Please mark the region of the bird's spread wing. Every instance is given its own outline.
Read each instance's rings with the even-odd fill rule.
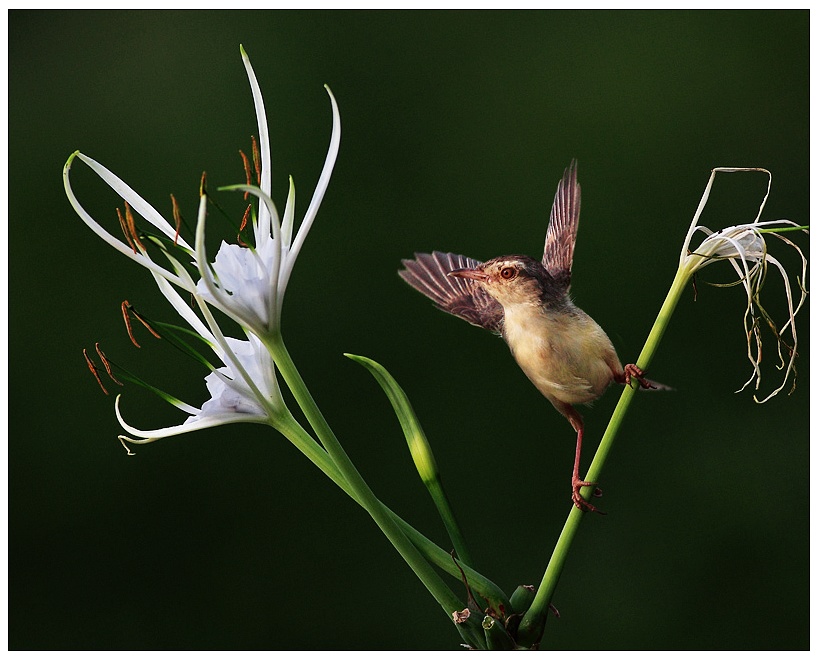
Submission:
[[[575,158],[566,170],[558,186],[551,212],[549,225],[546,234],[542,264],[557,283],[567,291],[570,285],[572,263],[580,213],[581,190],[577,178],[577,164]]]
[[[463,319],[474,325],[485,328],[496,333],[501,333],[503,318],[503,307],[491,297],[473,280],[447,276],[449,272],[461,268],[475,268],[481,263],[465,256],[435,251],[431,254],[416,253],[414,260],[407,259],[402,261],[405,270],[398,271],[401,278],[414,288],[432,300],[439,309]]]

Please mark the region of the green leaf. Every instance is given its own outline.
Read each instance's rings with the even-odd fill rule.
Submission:
[[[369,358],[350,354],[344,355],[367,368],[387,395],[405,435],[411,454],[419,474],[424,483],[433,482],[439,478],[439,470],[430,446],[407,396],[404,391],[384,367]]]
[[[411,454],[421,479],[428,489],[441,517],[459,558],[467,565],[473,566],[462,533],[456,520],[447,496],[443,488],[438,467],[429,443],[405,392],[385,368],[370,358],[349,354],[344,355],[367,368],[387,395],[402,428]]]

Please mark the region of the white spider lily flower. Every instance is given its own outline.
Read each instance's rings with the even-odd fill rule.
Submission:
[[[198,408],[179,403],[175,404],[190,415],[182,424],[150,430],[140,430],[124,420],[120,407],[120,396],[116,402],[116,413],[121,426],[135,437],[119,436],[122,440],[135,444],[145,444],[159,439],[225,424],[247,422],[276,425],[280,414],[285,410],[275,375],[274,365],[269,353],[257,337],[248,333],[248,341],[223,337],[228,353],[221,356],[227,366],[216,369],[204,379],[211,397]],[[216,354],[224,352],[216,348]]]
[[[265,423],[277,428],[290,419],[290,414],[283,400],[276,377],[274,362],[267,348],[255,334],[247,332],[247,340],[225,337],[206,301],[196,292],[191,297],[202,315],[202,319],[165,277],[151,271],[162,294],[197,335],[211,348],[222,367],[214,368],[204,381],[211,397],[198,408],[173,400],[173,404],[189,415],[180,425],[142,431],[126,422],[121,413],[119,396],[116,403],[116,413],[121,426],[136,438],[120,436],[122,440],[136,444],[144,444],[155,440],[224,424],[243,422]],[[167,255],[181,283],[181,288],[188,291],[196,289],[190,275],[174,257]],[[207,200],[203,195],[200,202],[200,209],[206,208]]]
[[[295,193],[292,179],[282,221],[271,198],[271,157],[266,115],[259,85],[243,47],[242,58],[249,80],[258,122],[259,186],[233,186],[253,193],[259,200],[258,214],[253,217],[254,246],[222,244],[211,264],[204,246],[207,196],[200,196],[195,240],[193,246],[178,235],[178,229],[109,169],[78,151],[70,156],[64,168],[63,177],[67,197],[80,218],[103,240],[150,271],[163,295],[192,329],[215,352],[217,363],[205,380],[210,397],[198,408],[169,397],[166,398],[189,416],[181,425],[143,431],[124,421],[117,398],[116,412],[123,429],[137,438],[122,438],[138,444],[217,425],[239,422],[267,423],[281,429],[293,420],[282,398],[269,345],[278,337],[283,296],[296,259],[315,218],[331,177],[340,142],[340,118],[337,105],[328,87],[333,121],[328,154],[311,202],[293,240]],[[87,165],[122,198],[126,205],[124,240],[111,234],[84,209],[71,188],[70,173],[75,158]],[[242,326],[247,340],[226,337],[212,314],[214,306]],[[158,230],[159,238],[151,237],[143,243],[134,225],[131,210]],[[167,264],[157,263],[152,253],[161,252]]]
[[[271,280],[276,270],[268,268],[276,258],[276,246],[273,241],[266,241],[261,248],[252,249],[233,244],[229,244],[223,241],[211,267],[216,276],[206,279],[202,277],[197,284],[197,291],[209,302],[231,310],[232,315],[240,319],[244,326],[259,329],[268,329],[271,317],[270,305],[275,301],[275,290],[271,286]]]
[[[689,277],[713,262],[728,261],[739,277],[738,281],[723,286],[743,285],[747,299],[747,305],[744,316],[748,358],[752,366],[752,375],[738,391],[743,390],[755,380],[754,388],[757,393],[761,385],[762,329],[765,325],[771,330],[777,343],[778,369],[784,371],[784,377],[780,385],[764,398],[753,397],[757,402],[763,403],[781,391],[795,371],[798,341],[795,319],[806,298],[805,284],[807,260],[800,248],[780,232],[803,228],[790,220],[759,221],[770,192],[772,176],[768,170],[761,168],[714,168],[687,234],[680,258],[680,272]],[[762,172],[768,176],[767,189],[753,222],[728,227],[714,231],[697,223],[706,205],[717,172]],[[781,328],[776,324],[759,300],[768,269],[771,265],[779,272],[784,286],[788,318]],[[771,235],[795,249],[801,258],[801,271],[796,277],[796,287],[800,293],[796,304],[791,278],[782,262],[770,254],[766,239]],[[691,247],[691,241],[698,232],[706,235],[698,247]]]
[[[258,122],[260,161],[260,186],[235,186],[231,188],[248,191],[259,198],[259,210],[253,224],[255,246],[251,247],[222,243],[213,263],[208,259],[204,245],[206,206],[200,205],[197,224],[195,249],[179,236],[175,225],[167,221],[158,211],[113,173],[95,160],[79,152],[72,154],[65,166],[63,175],[65,190],[70,202],[80,217],[93,231],[116,249],[166,281],[193,294],[201,293],[208,302],[260,337],[275,336],[279,330],[284,294],[297,257],[314,221],[330,180],[340,145],[340,117],[337,104],[330,90],[326,87],[331,103],[333,124],[327,156],[312,198],[294,239],[295,191],[291,181],[282,223],[271,197],[271,159],[268,128],[262,95],[248,57],[242,47],[241,52],[250,84]],[[133,245],[113,236],[83,208],[73,191],[70,181],[71,166],[75,158],[85,163],[101,177],[134,211],[190,255],[200,278],[198,284],[181,276],[178,269],[170,270],[156,262],[140,242]]]
[[[291,180],[282,222],[271,198],[270,169],[270,148],[264,104],[256,78],[246,54],[242,48],[242,56],[250,82],[258,120],[261,161],[260,187],[248,186],[234,186],[230,188],[250,192],[259,198],[259,214],[254,226],[255,248],[222,243],[211,268],[200,269],[201,278],[197,287],[205,299],[224,309],[242,325],[262,337],[276,335],[280,329],[280,319],[285,291],[297,257],[314,221],[330,180],[339,149],[341,131],[339,110],[331,91],[326,87],[331,102],[333,122],[330,144],[323,168],[311,200],[294,240],[292,239],[295,210],[295,187]],[[196,245],[197,260],[202,264],[205,260],[204,242],[205,214],[201,208],[197,224]]]

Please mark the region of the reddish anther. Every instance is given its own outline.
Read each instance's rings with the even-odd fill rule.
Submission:
[[[108,392],[102,383],[101,379],[100,379],[98,370],[95,364],[88,354],[86,349],[83,349],[83,354],[86,360],[87,365],[90,371],[96,380],[99,386],[106,395],[108,395]]]
[[[101,349],[98,342],[95,345],[95,349],[109,377],[117,384],[121,386],[124,385],[114,375],[111,365],[109,361]]]
[[[182,220],[180,209],[177,201],[174,195],[172,193],[170,196],[172,204],[172,210],[174,221],[175,228],[174,243],[175,247],[178,243],[178,239],[179,237]]]
[[[132,308],[129,302],[126,300],[121,303],[121,309],[127,332],[131,340],[135,347],[141,348],[140,344],[136,340],[134,335],[130,319],[130,313],[129,313]]]
[[[123,221],[122,216],[118,208],[116,211],[117,216],[119,216],[119,223],[122,227],[128,242],[135,253],[137,244],[144,253],[145,247],[139,237],[139,232],[136,231],[136,222],[131,211],[131,205],[125,202],[125,218]]]
[[[247,225],[250,214],[252,209],[252,205],[248,205],[247,209],[245,211],[240,225],[239,230],[237,237],[237,242],[240,246],[244,247],[248,247],[247,243],[243,240],[241,234],[245,229]]]
[[[261,160],[260,153],[257,140],[256,140],[255,136],[251,136],[252,146],[253,161],[256,175],[256,180],[260,186],[261,180]]]
[[[133,333],[129,315],[133,315],[156,339],[161,339],[161,335],[152,326],[149,321],[136,311],[134,307],[126,300],[121,303],[121,308],[123,316],[129,336],[132,342],[137,348],[142,348],[136,340]]]
[[[125,220],[119,208],[116,209],[116,210],[121,229],[126,240],[131,248],[136,255],[137,251],[138,253],[136,245],[132,239],[130,233],[129,229]]]
[[[239,150],[239,153],[242,159],[245,176],[246,185],[251,186],[252,184],[252,177],[251,166],[250,162],[248,158],[242,150]],[[247,200],[250,193],[245,191],[244,195],[244,199]]]
[[[138,234],[134,217],[129,204],[126,200],[125,205],[125,220],[128,232],[129,232],[134,243],[140,247],[145,252],[145,248],[140,239]]]

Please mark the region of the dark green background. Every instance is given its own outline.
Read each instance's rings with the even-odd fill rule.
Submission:
[[[379,388],[343,351],[367,355],[385,364],[406,389],[429,435],[479,569],[510,591],[519,583],[538,583],[568,510],[574,433],[520,373],[500,340],[436,311],[395,276],[399,261],[417,251],[440,249],[486,258],[513,251],[539,256],[555,185],[572,156],[580,161],[584,213],[574,269],[573,297],[609,332],[624,361],[635,360],[673,276],[682,240],[712,166],[764,166],[776,177],[764,217],[809,221],[808,12],[14,12],[9,13],[10,250],[9,643],[12,648],[109,648],[448,649],[460,642],[451,624],[367,516],[279,436],[263,427],[228,427],[162,441],[127,456],[118,441],[112,398],[103,396],[86,370],[80,350],[100,340],[108,354],[155,384],[197,404],[204,396],[201,371],[145,335],[141,352],[129,344],[117,307],[125,297],[153,318],[173,319],[147,273],[106,246],[79,221],[61,190],[62,163],[77,148],[103,162],[166,214],[172,192],[192,218],[202,169],[214,187],[243,180],[238,152],[256,131],[251,97],[239,55],[242,42],[251,57],[267,102],[272,138],[275,199],[283,206],[287,174],[294,175],[303,214],[323,162],[331,124],[324,82],[333,88],[343,117],[342,147],[330,188],[287,292],[283,327],[291,352],[344,445],[380,497],[444,546],[446,538],[409,460],[403,437]],[[603,505],[610,515],[586,517],[554,599],[563,618],[550,621],[542,646],[549,649],[735,649],[808,648],[808,310],[801,318],[799,389],[762,406],[734,391],[747,377],[740,291],[699,285],[697,301],[686,295],[651,367],[651,376],[678,389],[637,397],[605,469]],[[751,220],[764,188],[760,175],[730,175],[718,180],[706,221],[715,226]],[[184,416],[137,388],[124,389],[124,407],[131,421],[144,427],[177,423]],[[115,197],[78,165],[75,189],[97,218],[114,221]],[[611,391],[587,412],[587,463],[617,398]],[[768,387],[777,383],[771,342],[764,354]],[[776,276],[770,276],[769,306],[781,318]],[[224,193],[222,205],[239,214],[241,199]],[[231,230],[212,223],[212,248]],[[701,279],[730,280],[714,268]]]

